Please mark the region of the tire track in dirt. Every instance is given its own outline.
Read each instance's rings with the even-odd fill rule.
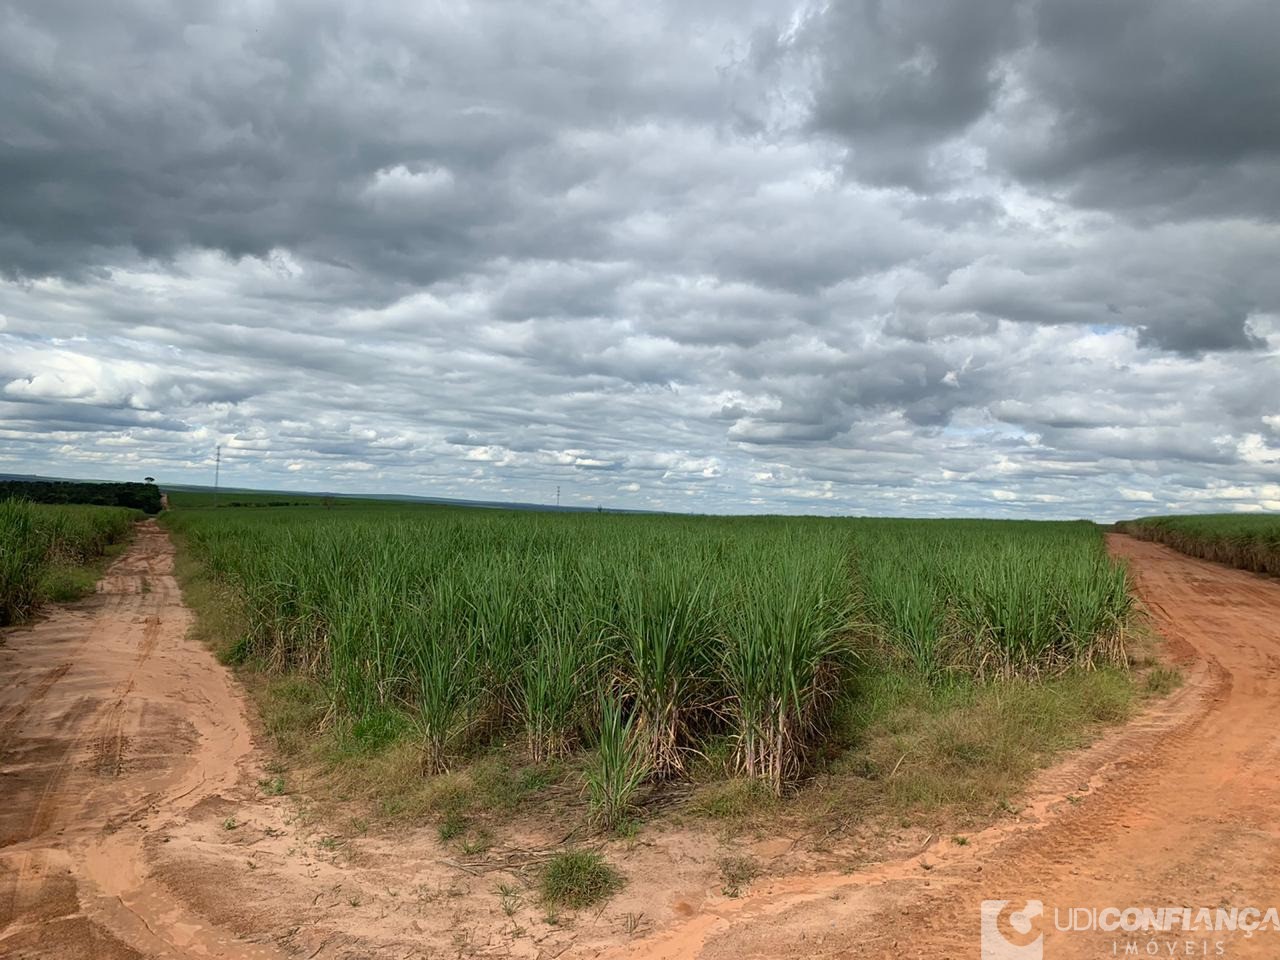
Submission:
[[[92,771],[100,777],[112,778],[119,777],[124,768],[129,740],[125,727],[128,716],[128,696],[135,686],[131,678],[121,693],[103,712],[102,718],[98,721],[91,763]]]
[[[17,730],[21,719],[33,705],[38,703],[69,670],[72,665],[68,660],[44,672],[33,690],[20,700],[0,713],[0,760],[4,755],[12,732]],[[22,686],[20,681],[15,685]]]

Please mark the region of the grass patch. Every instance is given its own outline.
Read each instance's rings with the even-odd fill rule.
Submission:
[[[545,866],[540,883],[541,896],[545,905],[552,908],[564,907],[576,909],[592,906],[608,898],[621,888],[623,882],[620,874],[606,862],[601,854],[593,851],[570,850],[557,855]]]
[[[111,563],[125,552],[132,535],[131,529],[124,540],[105,545],[100,555],[80,562],[57,561],[50,564],[42,575],[39,590],[41,599],[46,602],[61,603],[73,602],[95,594],[98,581],[104,576]]]
[[[562,765],[554,763],[533,764],[526,766],[519,766],[509,757],[498,754],[488,756],[472,764],[467,771],[473,786],[473,799],[478,806],[497,811],[512,811],[550,785],[558,780],[563,771]]]
[[[1182,673],[1176,668],[1164,665],[1158,665],[1149,670],[1142,681],[1142,690],[1148,696],[1159,697],[1166,696],[1183,685]]]
[[[785,799],[778,799],[756,779],[728,779],[699,784],[684,812],[719,823],[732,834],[789,818],[815,825],[856,822],[886,816],[903,825],[931,823],[941,828],[948,818],[970,822],[1010,808],[1035,773],[1067,750],[1088,744],[1106,727],[1130,718],[1143,693],[1168,688],[1170,670],[1158,667],[1146,673],[1141,687],[1130,673],[1114,668],[1076,669],[1036,682],[1015,679],[983,682],[966,676],[930,682],[908,670],[870,658],[863,662],[842,695],[822,753],[812,759],[816,775]]]
[[[342,796],[367,800],[384,820],[439,820],[441,840],[449,840],[464,834],[477,818],[499,819],[519,809],[527,813],[530,805],[538,803],[541,792],[560,782],[567,770],[556,764],[519,765],[517,756],[504,752],[487,755],[458,770],[441,774],[423,775],[420,744],[405,738],[378,750],[355,755],[330,753],[321,761],[326,769],[321,777],[329,791]],[[325,755],[322,745],[313,748],[313,755]]]
[[[707,784],[696,791],[690,805],[691,810],[696,814],[710,819],[726,821],[733,823],[754,819],[777,810],[781,803],[765,785],[753,779],[741,778]]]
[[[180,585],[185,603],[196,614],[191,634],[210,648],[224,665],[240,665],[246,662],[248,648],[245,640],[248,630],[248,622],[243,603],[234,592],[218,584],[207,576],[199,562],[193,559],[182,536],[170,528],[169,532],[177,548],[173,572]]]
[[[265,729],[281,752],[295,758],[307,755],[314,747],[328,707],[327,699],[322,688],[313,681],[295,677],[269,677],[258,674],[249,686],[254,693]]]
[[[1007,807],[1035,773],[1065,751],[1094,739],[1101,727],[1126,720],[1134,709],[1135,687],[1129,675],[1117,669],[1077,670],[1037,683],[1018,681],[982,683],[966,679],[932,685],[906,673],[868,666],[859,675],[843,706],[838,732],[844,748],[832,757],[818,791],[824,810],[880,812],[898,815],[927,814],[948,806],[970,814]]]
[[[100,575],[99,564],[84,567],[58,564],[50,567],[42,575],[40,586],[40,595],[44,601],[58,603],[72,602],[93,594]]]
[[[408,737],[413,729],[412,720],[402,711],[391,708],[383,708],[363,715],[341,730],[340,749],[353,753],[375,753],[400,740]]]
[[[439,838],[444,843],[464,835],[469,825],[469,820],[456,810],[447,813],[440,823],[438,829]]]
[[[753,858],[745,856],[728,856],[721,859],[720,867],[723,895],[732,898],[738,898],[744,893],[751,883],[760,874],[759,865]]]

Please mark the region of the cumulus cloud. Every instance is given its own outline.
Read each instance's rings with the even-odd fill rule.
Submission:
[[[885,0],[628,5],[604,1],[549,9],[479,1],[449,10],[384,0],[362,5],[0,5],[0,175],[0,470],[207,480],[214,444],[223,444],[225,479],[243,485],[551,501],[682,510],[1108,516],[1172,509],[1267,509],[1280,479],[1280,271],[1280,63],[1268,47],[1280,24],[1269,2],[1003,0],[978,7]]]

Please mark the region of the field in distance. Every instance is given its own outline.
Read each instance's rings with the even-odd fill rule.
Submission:
[[[1190,555],[1223,563],[1260,573],[1280,574],[1280,514],[1247,514],[1235,513],[1185,516],[1160,516],[1143,518],[1117,525],[1125,532],[1138,537],[1163,543]]]

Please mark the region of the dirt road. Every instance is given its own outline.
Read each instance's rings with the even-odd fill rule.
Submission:
[[[235,938],[212,925],[169,892],[166,885],[148,882],[143,840],[150,834],[240,781],[253,748],[242,703],[225,670],[187,634],[190,618],[172,574],[172,551],[165,533],[152,520],[142,525],[130,551],[113,565],[93,598],[60,609],[29,628],[7,631],[0,655],[0,954],[6,957],[94,958],[226,956],[270,958],[276,953],[244,943],[228,951]]]
[[[630,884],[602,916],[548,929],[534,902],[500,913],[494,874],[477,877],[449,865],[430,825],[408,836],[309,837],[299,825],[299,799],[264,797],[244,702],[226,671],[186,632],[190,620],[171,572],[172,548],[162,530],[150,522],[89,600],[59,610],[33,627],[8,631],[0,651],[0,956],[23,958],[187,958],[510,956],[650,958],[829,957],[860,956],[979,957],[979,902],[1042,900],[1045,958],[1125,956],[1124,934],[1054,931],[1054,907],[1274,905],[1280,896],[1280,583],[1182,556],[1157,545],[1116,537],[1112,548],[1132,561],[1142,596],[1187,677],[1184,687],[1160,706],[1041,776],[1018,817],[967,839],[932,838],[918,855],[852,873],[812,873],[758,882],[742,900],[718,896],[714,848],[693,834],[659,833],[623,856]],[[1213,956],[1220,938],[1226,956],[1280,956],[1280,932],[1214,936],[1191,951],[1177,935],[1163,939],[1161,956]]]

